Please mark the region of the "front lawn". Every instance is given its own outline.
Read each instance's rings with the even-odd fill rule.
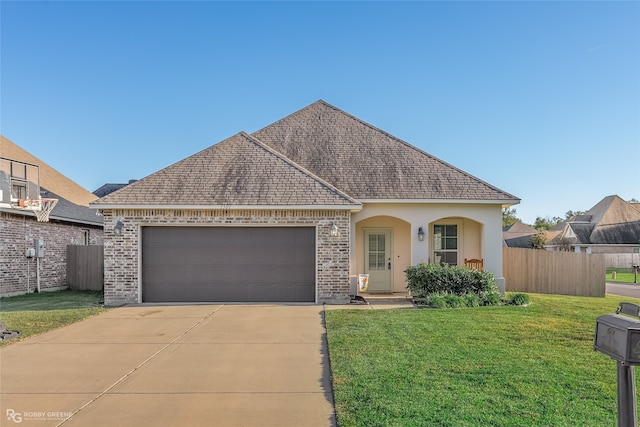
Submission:
[[[106,311],[102,306],[103,292],[78,291],[62,290],[64,291],[36,293],[11,297],[0,298],[0,321],[4,322],[9,330],[17,330],[21,332],[20,338],[14,339],[4,342],[0,341],[0,346],[6,345],[29,336],[41,333],[76,322],[85,318]]]
[[[357,426],[615,426],[617,417],[616,394],[616,362],[593,349],[595,320],[599,315],[614,313],[620,301],[640,303],[638,299],[611,296],[596,298],[530,294],[532,303],[527,307],[513,306],[453,309],[389,310],[326,310],[326,321],[338,423],[342,427]]]
[[[606,282],[629,283],[634,283],[634,274],[631,269],[621,268],[606,268]],[[640,274],[639,273],[635,279],[637,281],[640,281]],[[612,272],[616,271],[616,277],[614,280]]]

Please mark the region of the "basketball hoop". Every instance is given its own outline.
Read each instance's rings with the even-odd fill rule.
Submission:
[[[38,222],[48,222],[50,213],[56,205],[59,199],[45,198],[41,198],[39,199],[28,199],[25,201],[27,207],[34,211]]]

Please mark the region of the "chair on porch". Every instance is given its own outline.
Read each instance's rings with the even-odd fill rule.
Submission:
[[[464,264],[465,266],[469,268],[481,271],[483,270],[483,259],[466,259],[465,257]]]

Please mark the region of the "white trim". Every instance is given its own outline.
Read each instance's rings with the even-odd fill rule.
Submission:
[[[498,200],[492,199],[481,200],[459,199],[358,199],[359,202],[364,203],[380,204],[385,203],[394,203],[399,204],[403,203],[414,204],[438,203],[443,204],[491,204],[512,205],[519,204],[521,200],[519,199]]]
[[[129,205],[121,204],[90,204],[89,208],[102,210],[109,209],[160,209],[167,210],[171,209],[180,210],[353,210],[358,211],[362,210],[362,205],[139,205],[133,204]]]

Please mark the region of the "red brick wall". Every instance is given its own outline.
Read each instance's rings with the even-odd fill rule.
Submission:
[[[66,246],[72,244],[84,244],[84,230],[89,230],[89,243],[93,245],[103,245],[103,227],[76,225],[53,220],[45,223],[36,221],[35,217],[0,212],[0,296],[17,295],[32,292],[37,288],[37,278],[36,274],[37,262],[35,258],[27,258],[24,251],[28,248],[36,248],[35,239],[44,239],[44,257],[39,260],[40,282],[41,291],[60,289],[67,287],[66,278]]]

